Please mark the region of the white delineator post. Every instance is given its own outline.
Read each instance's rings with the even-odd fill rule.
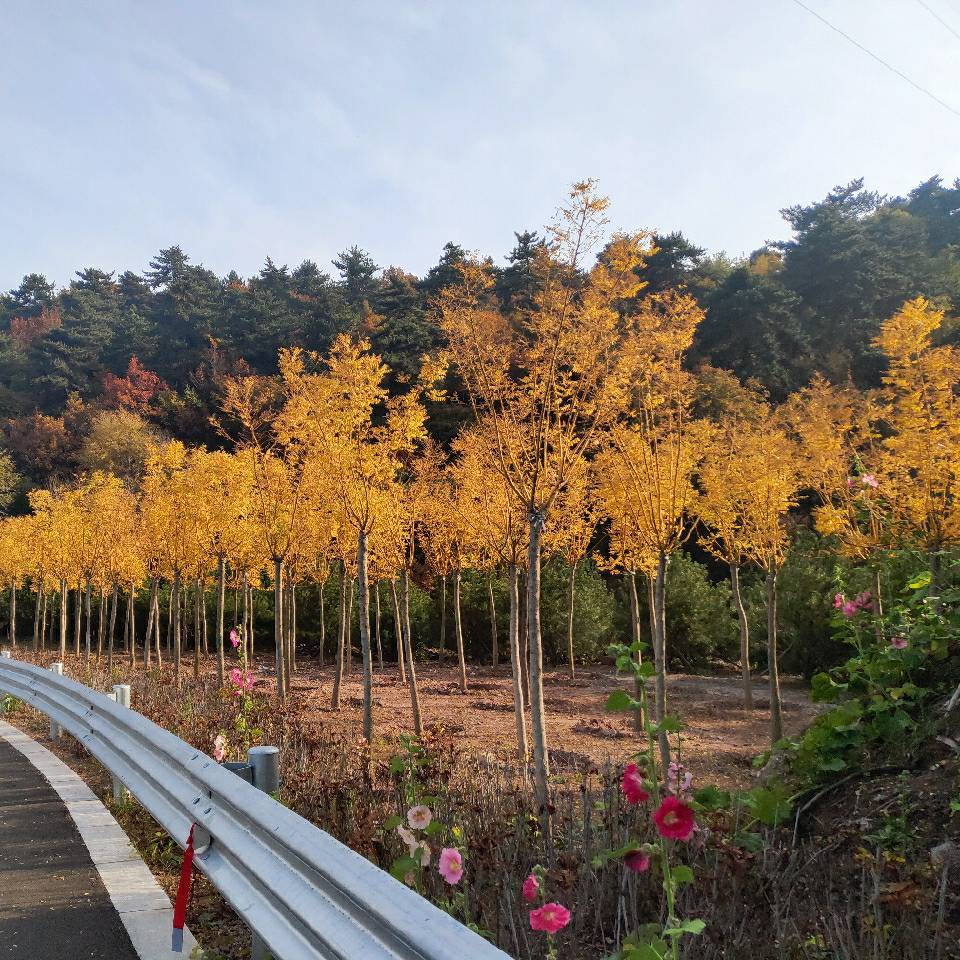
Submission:
[[[57,742],[61,737],[62,733],[60,726],[55,721],[51,721],[50,730],[50,739]],[[57,662],[50,665],[50,671],[61,676],[63,675],[63,662]]]
[[[279,772],[279,748],[275,746],[260,746],[248,748],[247,762],[253,769],[253,785],[258,789],[270,795],[275,795],[279,790],[280,783]],[[251,931],[251,960],[269,960],[271,954],[267,946],[256,933]]]
[[[112,693],[107,695],[121,706],[129,709],[131,701],[131,689],[129,685],[125,684],[114,684]],[[112,777],[112,791],[114,801],[119,803],[129,798],[129,794],[121,781],[116,777]]]
[[[0,699],[0,714],[6,713],[7,709],[7,703],[5,699]],[[12,656],[10,650],[4,650],[0,652],[0,658],[5,659],[11,659]]]

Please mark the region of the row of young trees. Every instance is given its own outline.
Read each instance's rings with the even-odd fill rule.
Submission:
[[[577,562],[588,553],[598,525],[609,533],[602,563],[629,580],[634,640],[641,637],[635,577],[644,576],[649,593],[656,718],[667,714],[666,575],[671,556],[693,535],[728,566],[741,639],[745,703],[752,705],[746,617],[738,584],[742,564],[758,564],[766,573],[771,737],[782,737],[777,659],[777,575],[789,545],[793,508],[814,496],[816,523],[845,553],[876,568],[884,549],[910,542],[928,552],[934,578],[940,554],[960,539],[960,513],[955,494],[960,457],[960,352],[934,343],[944,314],[925,299],[912,300],[884,324],[877,343],[888,361],[882,390],[865,392],[818,378],[777,406],[758,387],[718,370],[689,371],[686,356],[704,313],[682,289],[644,294],[638,268],[655,250],[648,234],[617,235],[594,257],[606,228],[607,203],[588,182],[576,185],[532,263],[535,294],[504,306],[488,263],[467,258],[434,300],[450,351],[421,361],[419,378],[389,392],[389,370],[364,340],[340,335],[326,358],[294,348],[281,351],[278,377],[246,375],[228,380],[215,426],[233,452],[188,449],[176,441],[155,443],[135,484],[96,472],[74,487],[33,492],[30,515],[0,522],[0,574],[10,591],[13,624],[17,590],[28,584],[35,594],[34,643],[42,642],[43,606],[59,594],[59,651],[67,652],[70,591],[85,614],[84,650],[92,652],[94,631],[111,656],[120,594],[128,594],[125,645],[132,658],[142,636],[144,664],[161,655],[160,583],[168,585],[167,627],[175,672],[181,673],[184,633],[192,618],[193,670],[199,672],[206,641],[205,593],[216,594],[214,644],[222,680],[226,583],[242,590],[248,627],[251,589],[267,581],[273,589],[277,692],[285,697],[296,665],[296,586],[308,582],[324,585],[335,570],[340,589],[332,707],[336,708],[350,659],[349,612],[355,582],[363,669],[363,733],[372,740],[374,660],[379,634],[381,583],[388,585],[398,637],[398,666],[410,691],[413,728],[423,729],[408,608],[413,568],[425,558],[442,582],[453,581],[455,635],[461,687],[469,686],[458,595],[462,569],[503,571],[510,587],[509,638],[519,752],[527,759],[529,726],[538,798],[546,805],[549,768],[540,622],[540,569],[544,553],[563,555],[569,565],[572,608]],[[427,404],[436,401],[451,364],[475,415],[444,452],[426,436]],[[142,585],[149,592],[147,629],[140,635],[133,616],[133,593]],[[92,630],[92,596],[100,596],[98,630]],[[81,617],[75,617],[74,650],[81,649]]]

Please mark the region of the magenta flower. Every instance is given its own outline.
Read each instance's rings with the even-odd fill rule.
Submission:
[[[230,680],[234,688],[234,694],[239,697],[252,691],[255,681],[252,673],[248,671],[243,671],[238,668],[233,668],[230,673]]]
[[[624,864],[626,868],[633,872],[639,873],[648,870],[650,866],[650,857],[641,851],[635,851],[624,857]]]
[[[238,632],[236,628],[230,630],[229,639],[233,647],[236,648],[239,646],[240,641],[240,637]]]
[[[525,880],[522,886],[522,894],[524,899],[528,902],[535,902],[538,897],[540,888],[539,881],[535,874],[531,873]]]
[[[669,764],[667,775],[667,788],[669,792],[677,796],[682,796],[688,793],[692,784],[692,774],[684,771],[683,765],[674,760]]]
[[[843,616],[849,619],[853,617],[859,610],[859,608],[855,601],[846,601],[842,607]]]
[[[875,489],[879,486],[878,482],[873,474],[864,474],[861,478],[861,484],[865,487],[869,487]]]
[[[646,801],[650,795],[644,788],[643,780],[636,763],[630,763],[624,769],[621,781],[621,789],[628,803],[635,805]]]
[[[843,593],[837,593],[834,598],[833,605],[835,609],[839,610],[843,607],[845,600]]]
[[[545,932],[552,935],[560,931],[569,924],[571,917],[570,911],[561,904],[553,902],[531,911],[529,918],[530,925],[532,930]]]
[[[891,649],[900,650],[908,648],[908,642],[907,638],[901,635],[899,635],[892,638],[889,645]]]
[[[846,483],[848,489],[852,489],[854,486],[856,481],[854,477],[848,477]]]
[[[440,855],[438,863],[438,870],[440,874],[447,883],[451,885],[456,885],[461,879],[463,875],[463,863],[462,856],[456,848],[443,848]]]
[[[676,797],[671,795],[665,798],[658,809],[653,813],[653,818],[658,831],[664,838],[685,841],[690,839],[696,827],[693,809]]]

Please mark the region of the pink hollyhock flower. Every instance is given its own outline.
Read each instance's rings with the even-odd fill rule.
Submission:
[[[227,741],[223,734],[218,734],[214,741],[214,759],[219,763],[223,762],[226,752]]]
[[[432,813],[428,807],[424,805],[417,805],[410,808],[407,813],[407,820],[410,827],[414,829],[425,829],[432,822]]]
[[[463,873],[463,861],[460,852],[455,848],[443,848],[440,855],[438,863],[438,870],[440,874],[447,883],[451,885],[456,885],[461,880]]]
[[[240,639],[238,631],[235,628],[230,631],[229,635],[229,639],[233,647],[235,648],[239,647]]]
[[[892,638],[889,645],[891,649],[901,650],[908,648],[908,641],[906,637],[898,635]]]
[[[430,847],[426,842],[421,840],[418,844],[416,851],[413,851],[412,855],[415,859],[419,853],[420,862],[422,867],[428,867],[431,861],[432,852]]]
[[[522,894],[524,899],[528,902],[535,902],[538,897],[540,888],[539,881],[535,874],[531,873],[525,880],[522,886]]]
[[[846,601],[842,607],[843,616],[847,618],[851,618],[859,611],[859,607],[855,601]]]
[[[239,696],[252,691],[255,682],[252,674],[248,671],[243,671],[237,668],[233,668],[230,673],[230,679],[235,689],[234,694]]]
[[[552,935],[560,931],[569,924],[571,917],[570,910],[558,903],[551,902],[537,909],[531,911],[529,918],[530,925],[532,930],[545,932]]]
[[[845,601],[843,593],[837,593],[834,598],[833,603],[834,609],[841,609]]]
[[[684,771],[683,765],[672,760],[668,768],[667,779],[667,788],[669,792],[675,795],[680,796],[688,792],[692,784],[692,774]]]
[[[624,857],[624,865],[630,870],[637,873],[644,872],[650,868],[650,857],[641,851],[635,851]]]
[[[869,590],[865,590],[856,597],[854,602],[863,609],[868,609],[872,608],[872,597]]]
[[[397,826],[396,830],[401,839],[407,846],[411,856],[413,856],[418,847],[419,843],[413,833],[401,824]]]
[[[646,801],[650,795],[644,788],[643,781],[636,763],[630,763],[624,769],[621,781],[622,792],[629,803],[635,805]]]
[[[848,489],[852,489],[854,486],[856,481],[854,477],[848,477],[846,483]]]
[[[869,487],[875,489],[879,486],[878,482],[873,474],[864,474],[861,478],[861,484],[865,487]]]
[[[685,841],[689,840],[695,830],[694,812],[689,806],[675,796],[667,796],[652,816],[660,834],[665,838]]]

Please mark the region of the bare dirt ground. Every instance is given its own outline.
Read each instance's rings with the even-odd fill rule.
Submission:
[[[709,676],[673,674],[668,679],[668,709],[688,725],[682,736],[682,753],[699,782],[713,782],[726,786],[744,786],[751,778],[751,760],[769,746],[768,693],[765,681],[754,684],[754,710],[743,710],[740,678],[732,673]],[[610,691],[627,684],[608,666],[579,669],[573,681],[564,669],[546,671],[544,678],[549,748],[559,761],[620,761],[641,748],[631,715],[606,713],[603,706]],[[433,662],[417,664],[423,723],[464,739],[464,747],[508,757],[516,748],[510,668],[468,667],[468,692],[461,692],[456,667]],[[355,663],[343,689],[341,711],[330,710],[333,671],[301,658],[291,686],[292,707],[321,726],[334,726],[360,736],[362,699],[361,667]],[[378,734],[389,735],[411,730],[411,714],[408,687],[400,682],[396,664],[388,664],[374,676],[374,711]],[[782,686],[784,724],[787,735],[801,732],[817,714],[802,681],[788,678]],[[272,661],[257,658],[260,689],[272,687]]]

